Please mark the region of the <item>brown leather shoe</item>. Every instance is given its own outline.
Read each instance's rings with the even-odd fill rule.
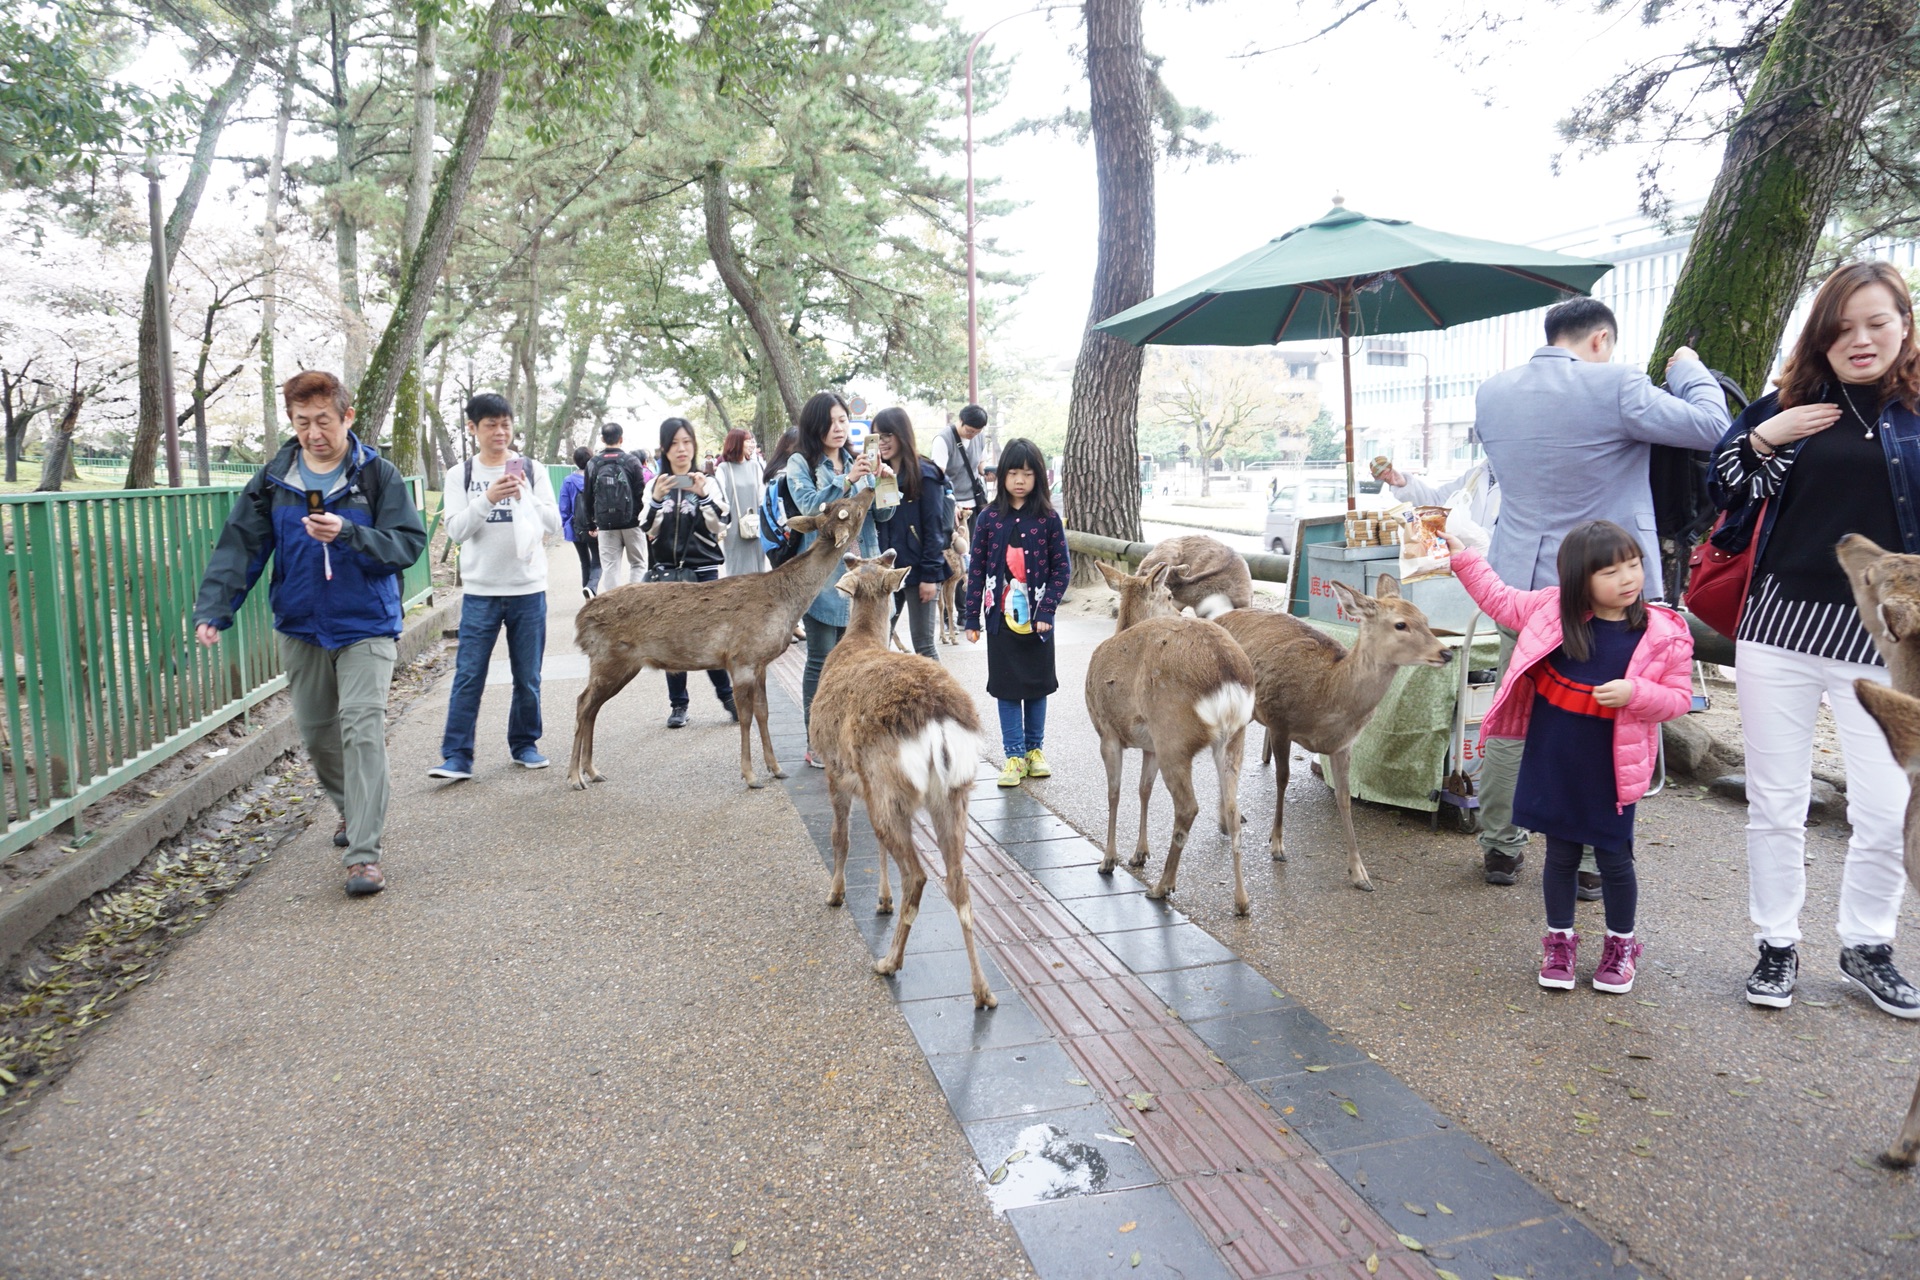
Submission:
[[[1509,886],[1516,883],[1518,871],[1525,861],[1524,851],[1507,854],[1487,850],[1484,855],[1484,881],[1491,885]]]
[[[346,892],[351,896],[367,896],[381,892],[386,887],[383,873],[378,863],[368,862],[347,867]]]

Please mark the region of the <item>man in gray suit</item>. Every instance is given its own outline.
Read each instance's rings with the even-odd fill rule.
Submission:
[[[1724,393],[1691,348],[1679,347],[1668,364],[1666,391],[1633,367],[1611,364],[1619,327],[1611,309],[1595,299],[1579,298],[1551,307],[1546,316],[1547,342],[1526,364],[1489,378],[1477,392],[1475,431],[1499,480],[1502,502],[1487,560],[1505,583],[1524,591],[1558,585],[1557,554],[1566,532],[1588,521],[1609,520],[1633,533],[1643,548],[1647,599],[1661,599],[1664,593],[1649,470],[1652,444],[1699,450],[1713,449],[1729,424]],[[1512,824],[1513,792],[1523,754],[1521,740],[1489,740],[1479,784],[1485,878],[1489,884],[1515,884],[1529,833]],[[1579,875],[1582,898],[1599,898],[1599,877],[1588,855]],[[1503,628],[1500,664],[1503,678],[1516,636]]]

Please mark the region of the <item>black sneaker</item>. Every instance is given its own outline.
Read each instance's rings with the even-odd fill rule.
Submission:
[[[684,727],[689,723],[688,709],[683,706],[673,706],[667,722],[667,728],[674,729]]]
[[[721,705],[734,722],[738,723],[739,717],[736,705],[732,695],[720,697]]]
[[[1598,872],[1577,872],[1576,881],[1576,898],[1581,901],[1600,901],[1603,896],[1603,878]]]
[[[1484,874],[1485,882],[1492,885],[1510,886],[1516,883],[1518,871],[1525,861],[1524,850],[1509,854],[1486,850],[1484,857]]]
[[[1760,957],[1746,984],[1746,998],[1750,1004],[1775,1008],[1791,1007],[1798,968],[1797,950],[1794,946],[1774,947],[1763,942],[1759,944]]]
[[[1891,944],[1843,947],[1840,954],[1840,968],[1845,977],[1865,990],[1870,999],[1884,1012],[1902,1019],[1920,1019],[1920,993],[1894,968]]]

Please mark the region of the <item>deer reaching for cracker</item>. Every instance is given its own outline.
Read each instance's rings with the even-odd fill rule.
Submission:
[[[1276,800],[1269,847],[1273,861],[1284,862],[1283,821],[1292,742],[1328,757],[1328,773],[1349,847],[1348,881],[1357,889],[1371,891],[1374,887],[1360,855],[1352,821],[1349,782],[1352,746],[1402,666],[1447,664],[1453,653],[1432,633],[1422,611],[1400,596],[1396,580],[1382,573],[1371,597],[1337,581],[1331,584],[1343,609],[1359,621],[1359,634],[1351,651],[1328,635],[1287,614],[1248,609],[1230,611],[1217,621],[1238,641],[1256,671],[1255,717],[1266,729],[1262,763],[1273,760],[1276,770]]]
[[[1920,888],[1920,743],[1920,556],[1888,552],[1867,538],[1850,533],[1835,548],[1853,590],[1860,616],[1888,667],[1893,687],[1866,679],[1855,680],[1854,689],[1861,704],[1881,727],[1894,757],[1908,775],[1910,790],[1904,823],[1903,858],[1908,881]],[[1920,1153],[1920,1086],[1917,1082],[1910,1107],[1896,1139],[1881,1161],[1895,1167],[1912,1167]]]
[[[851,805],[857,787],[885,855],[880,859],[879,914],[894,910],[885,857],[891,856],[901,876],[902,903],[887,954],[873,964],[874,972],[888,976],[899,971],[928,878],[913,847],[913,815],[926,810],[945,862],[947,895],[960,921],[976,1008],[997,1006],[978,960],[964,859],[968,803],[980,757],[980,724],[973,698],[939,663],[914,654],[889,651],[887,638],[890,602],[911,570],[893,568],[893,551],[870,561],[847,555],[848,571],[835,586],[852,601],[848,629],[825,661],[811,712],[809,739],[816,756],[823,761],[834,814],[831,837],[834,867],[829,906],[843,903]]]
[[[831,501],[816,514],[790,517],[788,528],[817,535],[809,549],[770,572],[692,583],[634,583],[605,592],[581,607],[575,621],[577,641],[590,660],[589,679],[578,700],[569,782],[575,791],[605,779],[592,765],[596,713],[644,668],[687,671],[726,669],[732,681],[739,720],[741,775],[751,789],[765,785],[754,774],[751,755],[752,728],[757,722],[765,761],[774,779],[787,776],[775,757],[768,725],[766,671],[792,641],[795,625],[824,586],[847,545],[855,540],[874,498],[871,489],[852,498]]]
[[[1237,789],[1246,729],[1254,710],[1255,671],[1238,644],[1214,623],[1177,614],[1165,581],[1175,568],[1164,564],[1138,575],[1126,575],[1097,560],[1099,571],[1121,596],[1116,632],[1094,650],[1086,675],[1085,704],[1098,737],[1107,776],[1109,819],[1101,874],[1111,874],[1117,860],[1116,825],[1125,750],[1143,751],[1139,788],[1140,829],[1130,868],[1146,864],[1148,806],[1156,773],[1163,776],[1175,809],[1171,844],[1159,882],[1147,891],[1148,898],[1161,899],[1174,891],[1184,846],[1198,810],[1192,783],[1192,761],[1201,751],[1211,752],[1218,777],[1220,830],[1229,836],[1234,874],[1234,908],[1242,916],[1251,909],[1243,881]]]

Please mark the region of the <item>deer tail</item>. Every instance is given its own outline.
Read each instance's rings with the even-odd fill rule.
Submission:
[[[971,785],[976,771],[980,747],[978,734],[949,717],[930,721],[910,737],[900,740],[897,757],[902,773],[921,798]]]
[[[1195,705],[1195,713],[1208,730],[1212,744],[1224,742],[1245,728],[1252,718],[1254,707],[1254,692],[1245,685],[1234,682],[1220,685],[1199,699]]]

